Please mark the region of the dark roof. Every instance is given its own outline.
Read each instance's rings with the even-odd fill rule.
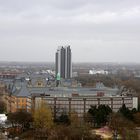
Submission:
[[[12,89],[12,95],[16,96],[20,96],[25,97],[30,95],[30,93],[26,85],[26,83],[22,82],[17,86],[15,84]]]

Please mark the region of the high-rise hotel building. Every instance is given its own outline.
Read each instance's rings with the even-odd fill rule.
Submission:
[[[56,76],[58,74],[60,74],[60,77],[65,79],[69,79],[72,78],[72,64],[71,57],[72,59],[71,50],[70,46],[64,46],[66,47],[60,46],[57,50],[55,60],[56,58],[55,63]]]

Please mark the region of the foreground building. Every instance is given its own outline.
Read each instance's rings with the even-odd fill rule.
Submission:
[[[74,112],[78,112],[78,116],[82,117],[89,109],[91,105],[96,105],[97,106],[101,105],[101,104],[110,106],[111,109],[116,112],[124,104],[130,109],[134,108],[138,109],[138,98],[133,96],[125,91],[125,95],[123,90],[121,90],[117,88],[110,88],[104,87],[102,83],[98,83],[96,87],[94,88],[84,88],[79,86],[76,81],[70,80],[64,80],[62,85],[58,87],[55,86],[55,81],[48,81],[48,76],[46,75],[34,74],[36,75],[27,75],[20,77],[16,78],[8,87],[9,93],[6,97],[5,99],[7,104],[7,111],[10,112],[15,112],[19,110],[24,110],[30,112],[34,111],[34,109],[38,107],[42,101],[47,103],[50,107],[55,117],[63,113],[66,113],[70,115]]]
[[[94,106],[104,105],[108,105],[114,112],[117,112],[122,106],[124,104],[130,109],[136,108],[137,110],[138,104],[138,98],[136,97],[118,96],[104,96],[100,97],[95,95],[85,95],[73,94],[70,96],[68,96],[65,94],[62,96],[59,95],[54,97],[48,94],[36,94],[29,96],[27,100],[27,110],[29,111],[33,110],[38,107],[38,105],[42,102],[46,102],[51,108],[54,114],[54,117],[63,113],[67,113],[70,115],[75,112],[77,112],[78,116],[81,117],[85,114],[84,113],[88,112],[89,109],[91,105]]]
[[[72,62],[71,58],[72,60],[71,56],[72,58],[70,46],[62,47],[64,46],[60,47],[59,47],[56,53],[55,60],[55,66],[56,76],[59,72],[60,76],[61,77],[65,79],[69,79],[72,78]]]

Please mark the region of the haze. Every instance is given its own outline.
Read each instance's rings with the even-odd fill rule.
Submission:
[[[140,1],[138,0],[0,0],[0,61],[49,61],[53,62],[55,60],[54,57],[57,47],[61,45],[70,45],[72,50],[73,60],[75,62],[135,62],[140,63]]]

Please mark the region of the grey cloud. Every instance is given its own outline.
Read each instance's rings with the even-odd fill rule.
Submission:
[[[112,0],[46,0],[11,0],[6,1],[0,0],[0,47],[3,51],[0,54],[0,60],[11,60],[42,61],[54,61],[54,55],[55,51],[59,45],[64,44],[62,45],[69,44],[72,46],[73,56],[73,61],[139,61],[138,51],[140,51],[138,47],[140,43],[139,37],[140,35],[140,1],[136,0],[116,0],[118,1]],[[88,54],[84,59],[83,56],[86,49]],[[12,49],[14,50],[12,54],[10,54]],[[121,57],[118,56],[117,53],[121,55]],[[32,55],[32,50],[35,52]],[[131,55],[134,58],[130,58]],[[81,54],[79,54],[79,49]],[[8,53],[5,51],[8,50]]]

